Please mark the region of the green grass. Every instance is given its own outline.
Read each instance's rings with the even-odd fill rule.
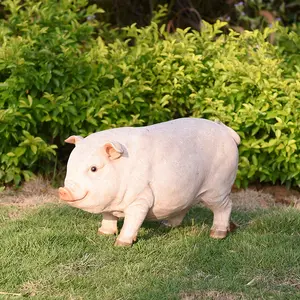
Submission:
[[[173,229],[163,228],[156,223],[145,223],[141,229],[138,242],[131,248],[113,248],[114,237],[96,236],[99,217],[67,206],[48,204],[34,209],[9,206],[0,207],[0,292],[25,293],[35,299],[117,299],[181,299],[185,293],[191,295],[191,299],[220,299],[213,296],[218,293],[229,296],[221,299],[300,299],[300,212],[292,209],[257,210],[252,212],[240,211],[233,212],[233,219],[240,224],[240,228],[223,241],[209,239],[209,229],[212,219],[211,211],[201,208],[194,208],[185,219],[183,226]],[[12,299],[17,297],[1,295],[0,299]]]

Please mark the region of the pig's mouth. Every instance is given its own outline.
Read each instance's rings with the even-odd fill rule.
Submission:
[[[79,201],[85,199],[88,194],[88,190],[83,197],[78,198],[74,198],[71,192],[68,188],[64,187],[60,187],[62,188],[59,188],[59,195],[60,199],[70,203]]]
[[[68,202],[76,202],[84,199],[88,194],[88,192],[86,192],[84,196],[80,198],[74,199],[70,199],[66,201]]]

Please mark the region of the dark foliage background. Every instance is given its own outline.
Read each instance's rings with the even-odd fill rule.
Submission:
[[[155,10],[157,10],[158,5],[168,5],[168,13],[164,21],[168,26],[169,30],[173,30],[178,27],[183,28],[190,27],[195,29],[199,29],[199,23],[202,19],[213,24],[218,19],[226,20],[232,26],[242,29],[252,29],[259,28],[268,24],[277,19],[285,26],[290,25],[300,20],[300,2],[296,0],[273,0],[269,1],[263,0],[246,0],[242,1],[234,0],[174,0],[170,1],[162,0],[91,0],[90,4],[96,4],[105,10],[106,14],[101,16],[104,20],[113,26],[122,27],[135,23],[139,26],[145,26],[149,24]]]
[[[184,28],[189,27],[200,30],[201,19],[213,23],[218,19],[226,21],[236,29],[254,29],[263,27],[275,20],[281,21],[282,25],[287,26],[300,21],[300,1],[296,0],[246,0],[242,1],[236,0],[173,0],[169,1],[163,0],[90,0],[88,4],[95,4],[105,10],[105,14],[97,15],[96,18],[109,24],[113,27],[123,27],[136,23],[138,27],[146,26],[150,24],[153,14],[158,8],[159,5],[168,5],[168,13],[163,22],[168,23],[168,28],[171,32],[177,28]],[[4,8],[0,3],[0,18],[5,16]],[[27,2],[25,0],[20,2]]]

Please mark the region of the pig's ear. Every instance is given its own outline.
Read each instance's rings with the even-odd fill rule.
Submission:
[[[76,136],[75,135],[68,137],[65,141],[66,143],[75,144],[84,138],[80,136]]]
[[[121,144],[117,142],[113,141],[114,142],[107,142],[103,147],[106,154],[111,160],[117,159],[122,155],[124,151]]]

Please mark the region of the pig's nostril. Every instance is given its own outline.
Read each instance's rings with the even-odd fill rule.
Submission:
[[[65,200],[72,200],[72,195],[68,189],[66,188],[60,187],[59,190],[59,195],[60,199]]]

